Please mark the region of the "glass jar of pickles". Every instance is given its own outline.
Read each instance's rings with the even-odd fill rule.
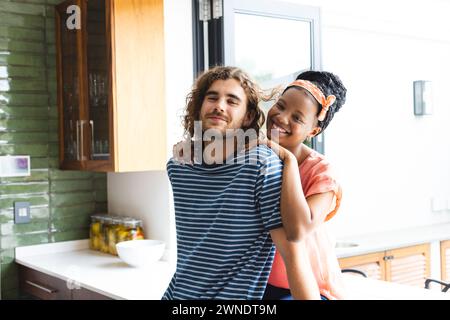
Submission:
[[[90,249],[95,250],[100,250],[101,246],[102,231],[103,223],[103,215],[93,215],[92,217],[91,215],[90,234]]]
[[[139,240],[144,239],[144,236],[142,226],[142,221],[137,219],[131,218],[127,218],[123,219],[122,224],[119,226],[118,231],[117,243],[124,241],[133,240]]]
[[[102,235],[100,243],[100,251],[105,253],[109,253],[109,240],[108,238],[109,230],[111,227],[113,219],[112,216],[107,216],[109,215],[105,216],[104,216],[102,220],[103,225],[102,228]]]
[[[117,256],[116,245],[118,243],[117,238],[118,232],[120,228],[123,218],[115,216],[111,218],[111,222],[108,228],[107,235],[108,254],[109,253]]]
[[[123,241],[144,239],[144,234],[142,226],[142,220],[129,217],[123,217],[107,215],[91,215],[90,238],[90,248],[93,250],[97,250],[106,253],[117,255],[116,244]]]

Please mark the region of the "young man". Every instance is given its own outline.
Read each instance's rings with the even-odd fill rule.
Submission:
[[[279,205],[283,164],[273,151],[265,146],[258,146],[244,152],[239,152],[233,133],[240,129],[258,132],[265,119],[258,105],[262,96],[256,86],[241,69],[230,67],[216,67],[203,74],[197,81],[188,99],[184,124],[185,132],[192,137],[196,123],[201,125],[203,137],[201,146],[205,149],[215,146],[214,151],[200,155],[201,160],[185,165],[170,159],[167,168],[173,191],[176,217],[178,258],[176,271],[162,299],[262,299],[271,268],[276,245],[284,260],[293,297],[299,299],[319,299],[320,295],[302,242],[289,242],[282,227]],[[205,138],[211,131],[213,137]]]

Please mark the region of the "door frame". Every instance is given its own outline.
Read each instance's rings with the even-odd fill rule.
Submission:
[[[228,65],[234,65],[235,62],[234,57],[234,13],[240,13],[279,18],[309,22],[311,25],[311,68],[314,70],[321,70],[322,66],[321,59],[320,11],[320,8],[278,1],[268,0],[224,0],[224,43],[228,44],[224,48],[224,62]]]
[[[211,67],[218,65],[235,65],[234,56],[234,13],[242,13],[310,22],[311,28],[311,54],[311,70],[322,71],[321,40],[321,9],[317,7],[272,0],[209,0],[213,8],[214,2],[221,1],[223,13],[220,17],[212,17],[207,24],[208,28],[207,32],[208,54],[208,66]],[[200,0],[192,0],[193,60],[193,75],[194,81],[204,70],[205,54],[204,45],[205,25],[200,18]],[[312,148],[320,153],[324,154],[325,150],[324,146],[325,140],[324,134],[322,133],[312,139],[311,144]]]

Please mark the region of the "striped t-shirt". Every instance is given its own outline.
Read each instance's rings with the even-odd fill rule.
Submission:
[[[200,164],[188,165],[179,164],[172,159],[167,164],[168,175],[172,185],[175,208],[177,235],[177,251],[178,257],[176,271],[162,299],[261,299],[263,295],[271,268],[275,249],[269,233],[270,230],[282,227],[279,204],[280,198],[282,174],[282,163],[276,154],[266,146],[262,144],[234,158],[236,163],[209,166]]]

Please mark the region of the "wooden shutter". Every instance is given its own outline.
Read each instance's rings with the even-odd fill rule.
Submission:
[[[354,269],[359,270],[365,273],[368,277],[379,280],[384,280],[385,274],[385,264],[383,260],[384,252],[375,253],[338,259],[341,269]]]
[[[445,240],[447,241],[441,241],[441,276],[442,280],[446,281],[450,281],[450,240]]]
[[[429,257],[430,248],[429,244],[423,244],[404,248],[386,251],[385,262],[386,260],[386,280],[398,283],[420,287],[424,288],[425,279],[429,277],[430,272]]]

